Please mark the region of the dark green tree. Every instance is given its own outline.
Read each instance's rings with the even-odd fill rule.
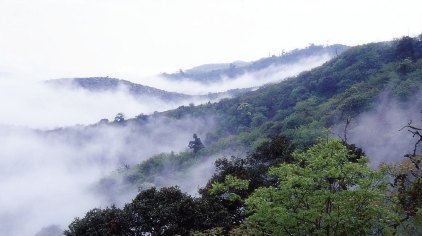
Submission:
[[[69,236],[91,235],[95,236],[110,235],[134,235],[131,230],[129,226],[130,225],[127,218],[122,210],[112,206],[111,208],[101,209],[94,209],[87,212],[84,218],[76,218],[69,226],[68,230],[64,231],[64,235]]]
[[[200,224],[200,220],[197,216],[198,211],[198,207],[193,198],[182,192],[176,187],[169,187],[158,190],[153,188],[140,192],[133,201],[124,207],[124,211],[130,223],[130,229],[137,235],[142,235],[146,233],[150,233],[153,235],[185,235]]]
[[[402,60],[408,58],[412,60],[416,59],[415,58],[415,52],[414,47],[416,42],[414,41],[416,40],[408,36],[404,36],[406,37],[403,37],[397,42],[395,54],[397,59]]]
[[[189,142],[189,143],[188,147],[192,149],[194,153],[198,153],[200,150],[204,148],[204,146],[201,140],[197,135],[198,134],[193,134],[193,136],[194,140]]]
[[[120,113],[116,114],[116,115],[114,119],[114,122],[119,123],[124,123],[125,121],[125,115],[123,113]]]

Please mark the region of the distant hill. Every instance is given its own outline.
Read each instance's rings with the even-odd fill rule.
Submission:
[[[332,57],[340,54],[350,47],[338,44],[327,46],[319,46],[311,44],[313,45],[303,49],[296,49],[278,56],[274,55],[260,59],[256,61],[250,62],[236,61],[231,63],[209,64],[199,66],[183,71],[184,70],[174,73],[163,73],[162,76],[168,79],[174,79],[178,80],[183,79],[187,79],[204,83],[210,83],[220,81],[223,77],[228,78],[234,78],[244,74],[258,71],[273,66],[287,65],[290,64],[297,63],[307,58],[328,55]]]
[[[56,86],[67,86],[69,85],[85,89],[91,91],[95,92],[110,91],[115,91],[122,88],[126,88],[131,95],[138,96],[144,96],[155,97],[164,100],[170,100],[175,101],[189,99],[190,97],[189,95],[161,90],[159,89],[130,82],[130,81],[107,77],[90,77],[88,78],[71,78],[51,80],[47,81],[47,83],[52,84]]]
[[[130,94],[136,98],[141,98],[146,96],[162,100],[175,102],[193,100],[193,99],[212,100],[222,98],[235,96],[244,92],[250,91],[253,89],[234,89],[226,91],[227,92],[210,93],[202,95],[191,95],[167,91],[143,85],[120,79],[107,77],[91,77],[87,78],[70,78],[50,80],[47,83],[54,86],[70,86],[82,88],[93,92],[112,91],[116,91],[123,88],[127,89]]]
[[[236,62],[228,63],[224,63],[206,64],[194,67],[185,71],[185,73],[190,74],[198,74],[202,73],[207,72],[218,70],[225,70],[230,68],[230,66],[234,66],[237,68],[241,68],[247,66],[251,64],[250,62],[238,61],[234,61]]]

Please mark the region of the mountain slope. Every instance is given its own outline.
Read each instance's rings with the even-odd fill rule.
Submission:
[[[412,98],[412,104],[422,104],[422,98],[415,95],[422,90],[422,42],[418,39],[412,39],[411,50],[401,48],[402,40],[391,42],[375,43],[353,47],[321,66],[279,83],[265,86],[255,91],[246,92],[234,98],[221,100],[220,102],[203,104],[198,106],[182,106],[174,110],[154,114],[150,116],[141,115],[134,119],[126,120],[123,125],[132,124],[141,127],[150,122],[162,118],[179,120],[197,118],[201,119],[212,118],[216,124],[205,136],[201,137],[207,147],[201,152],[205,155],[212,155],[228,149],[241,149],[252,150],[270,136],[281,135],[289,137],[298,147],[303,149],[315,143],[316,139],[324,134],[324,128],[330,128],[375,107],[378,103],[377,98],[382,94],[387,97],[405,102]],[[403,50],[412,52],[403,56]],[[122,125],[114,122],[115,125]]]
[[[415,58],[409,61],[401,56],[400,41],[383,43],[375,43],[351,48],[334,59],[313,70],[302,73],[298,76],[276,84],[265,86],[255,91],[246,93],[232,99],[228,99],[214,104],[207,104],[196,107],[185,107],[162,113],[167,116],[178,118],[188,115],[200,116],[210,114],[218,114],[220,118],[220,128],[208,136],[213,139],[235,135],[246,145],[250,145],[269,135],[281,134],[300,139],[301,132],[312,131],[313,127],[329,127],[339,122],[344,121],[346,117],[354,116],[375,106],[377,102],[375,98],[384,90],[391,88],[391,96],[401,99],[407,99],[419,91],[421,81],[420,40],[415,39],[412,47],[415,55],[407,55]],[[313,142],[309,139],[300,141],[300,145],[309,145]],[[404,66],[409,68],[406,74],[402,72]]]
[[[206,148],[200,151],[200,159],[185,152],[181,153],[176,159],[174,155],[157,155],[124,173],[129,182],[136,185],[142,184],[146,181],[161,185],[154,180],[164,175],[171,179],[183,173],[192,165],[196,165],[202,161],[207,162],[209,158],[222,153],[232,155],[229,150],[235,150],[252,151],[264,142],[271,136],[284,135],[293,141],[297,148],[304,149],[315,143],[317,139],[326,135],[325,128],[329,128],[339,124],[345,124],[346,120],[359,115],[376,107],[379,103],[379,96],[408,103],[416,107],[422,107],[422,98],[416,95],[422,90],[422,56],[417,56],[412,60],[398,56],[401,51],[398,46],[401,42],[376,43],[354,47],[316,69],[303,73],[298,76],[276,84],[265,86],[255,91],[248,92],[231,99],[224,99],[217,103],[210,103],[197,106],[182,106],[175,110],[159,113],[154,116],[145,116],[126,121],[131,124],[142,125],[163,116],[172,119],[181,120],[195,118],[214,117],[216,124],[212,131],[201,137],[204,141]],[[416,39],[413,46],[418,55],[422,55],[422,42]]]

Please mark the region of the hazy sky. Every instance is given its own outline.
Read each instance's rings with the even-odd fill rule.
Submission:
[[[0,78],[16,78],[49,79],[61,77],[96,76],[107,76],[119,77],[156,74],[162,72],[170,72],[206,63],[225,62],[236,60],[251,60],[299,47],[305,47],[310,43],[324,44],[329,43],[339,43],[353,45],[386,40],[408,34],[412,36],[422,33],[422,0],[380,1],[358,0],[353,1],[327,0],[300,0],[292,1],[270,0],[123,0],[0,0]]]

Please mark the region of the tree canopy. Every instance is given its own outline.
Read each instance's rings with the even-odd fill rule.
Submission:
[[[271,168],[270,175],[275,176],[278,181],[277,187],[263,187],[256,190],[246,202],[248,218],[246,223],[253,235],[347,235],[351,233],[358,235],[391,235],[395,232],[393,226],[397,221],[397,215],[386,206],[384,193],[387,186],[384,172],[373,170],[367,166],[368,158],[360,158],[358,162],[350,162],[348,157],[350,152],[341,142],[334,140],[322,141],[305,152],[298,152],[293,155],[296,163],[289,164],[285,163],[280,166]]]

